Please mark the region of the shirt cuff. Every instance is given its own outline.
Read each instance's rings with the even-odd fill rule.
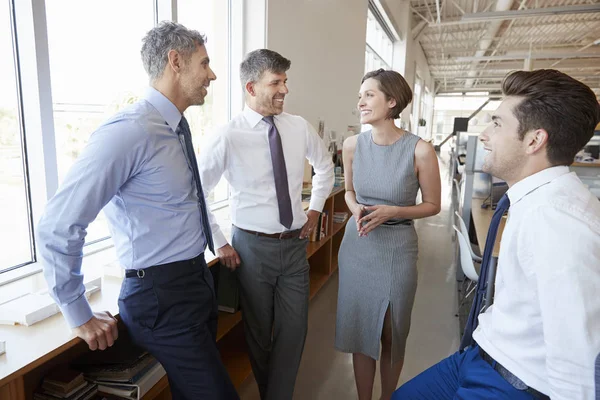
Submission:
[[[310,210],[314,210],[320,212],[322,212],[325,203],[327,199],[312,195],[311,198],[309,208]]]
[[[219,230],[220,231],[213,231],[213,240],[215,247],[215,251],[220,248],[228,244],[229,243],[223,233]]]
[[[68,304],[60,306],[61,311],[67,322],[71,328],[75,328],[80,326],[86,323],[93,317],[93,313],[84,293],[79,298],[72,302]]]

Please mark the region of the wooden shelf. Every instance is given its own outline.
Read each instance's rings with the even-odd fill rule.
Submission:
[[[312,299],[327,281],[328,280],[330,275],[323,274],[319,273],[312,273],[311,271],[310,276],[310,294],[309,298]]]
[[[331,237],[332,236],[328,235],[321,239],[321,240],[313,242],[309,242],[308,246],[307,247],[307,258],[309,258],[318,251],[321,247],[325,245]]]
[[[57,366],[66,364],[79,355],[88,351],[87,346],[82,340],[70,338],[71,333],[63,345],[45,352],[43,356],[34,358],[16,372],[5,375],[0,386],[0,398],[4,399],[7,395],[11,400],[31,400],[34,391],[48,371]],[[327,229],[330,234],[316,242],[309,242],[307,246],[307,257],[310,265],[309,282],[309,299],[313,298],[325,284],[337,268],[338,260],[337,254],[342,240],[346,221],[341,224],[335,224],[332,217],[334,212],[348,211],[344,198],[344,188],[336,188],[326,201],[324,209],[330,217]],[[235,387],[238,388],[252,373],[243,328],[241,312],[231,313],[220,312],[218,321],[217,344],[223,363]],[[95,308],[106,309],[117,315],[116,302],[120,288],[120,283],[108,281],[104,283],[101,295],[96,297]],[[171,400],[171,396],[166,375],[144,396],[142,400]],[[30,327],[18,327],[20,336],[27,338],[37,330]],[[206,255],[207,264],[211,267],[217,265],[218,259],[208,251]],[[33,327],[41,328],[51,323],[52,318]],[[104,302],[97,302],[100,298]]]
[[[246,343],[243,331],[243,324],[237,324],[229,333],[218,342],[217,346],[219,349],[223,363],[232,381],[233,385],[237,388],[249,377],[252,372],[250,361],[248,356]]]
[[[235,313],[219,312],[218,319],[217,341],[221,340],[225,335],[231,331],[241,320],[241,312],[239,311]]]
[[[346,223],[348,220],[347,218],[346,221],[342,223],[334,223],[333,226],[333,235],[335,235],[341,230],[345,227]]]
[[[166,375],[161,378],[159,382],[153,386],[151,390],[142,397],[142,400],[170,400],[172,399],[169,387],[168,381],[168,377]]]

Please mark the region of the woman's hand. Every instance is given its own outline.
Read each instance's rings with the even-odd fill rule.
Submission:
[[[373,206],[369,206],[365,207],[363,205],[365,211],[370,212],[365,215],[358,221],[359,228],[359,236],[366,236],[371,231],[386,221],[398,217],[398,207],[394,206],[380,205]]]
[[[357,230],[359,232],[359,236],[363,236],[360,233],[361,229],[360,220],[363,216],[365,212],[365,206],[361,204],[356,204],[356,206],[351,210],[353,215],[355,219]]]

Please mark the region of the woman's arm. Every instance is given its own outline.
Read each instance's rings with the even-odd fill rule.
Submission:
[[[353,185],[353,161],[358,135],[348,137],[344,142],[342,154],[343,158],[345,186],[345,200],[350,212],[354,215],[357,225],[357,231],[360,227],[358,222],[362,215],[364,206],[359,204],[356,199],[356,196]]]

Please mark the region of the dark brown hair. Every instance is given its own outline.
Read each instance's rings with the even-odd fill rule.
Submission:
[[[518,134],[522,141],[527,132],[538,129],[544,129],[548,134],[547,155],[549,162],[553,165],[570,165],[573,161],[576,154],[591,139],[595,127],[600,119],[600,106],[593,91],[586,85],[559,71],[550,69],[542,69],[534,71],[516,71],[506,76],[502,84],[502,91],[505,96],[514,96],[524,98],[515,108],[513,112],[519,123]]]
[[[400,114],[412,100],[412,91],[404,78],[398,72],[391,70],[378,69],[378,70],[367,73],[362,79],[361,84],[363,83],[368,79],[372,78],[378,81],[379,88],[386,96],[387,100],[395,99],[396,105],[389,111],[386,118],[389,119],[395,119],[399,118]]]

